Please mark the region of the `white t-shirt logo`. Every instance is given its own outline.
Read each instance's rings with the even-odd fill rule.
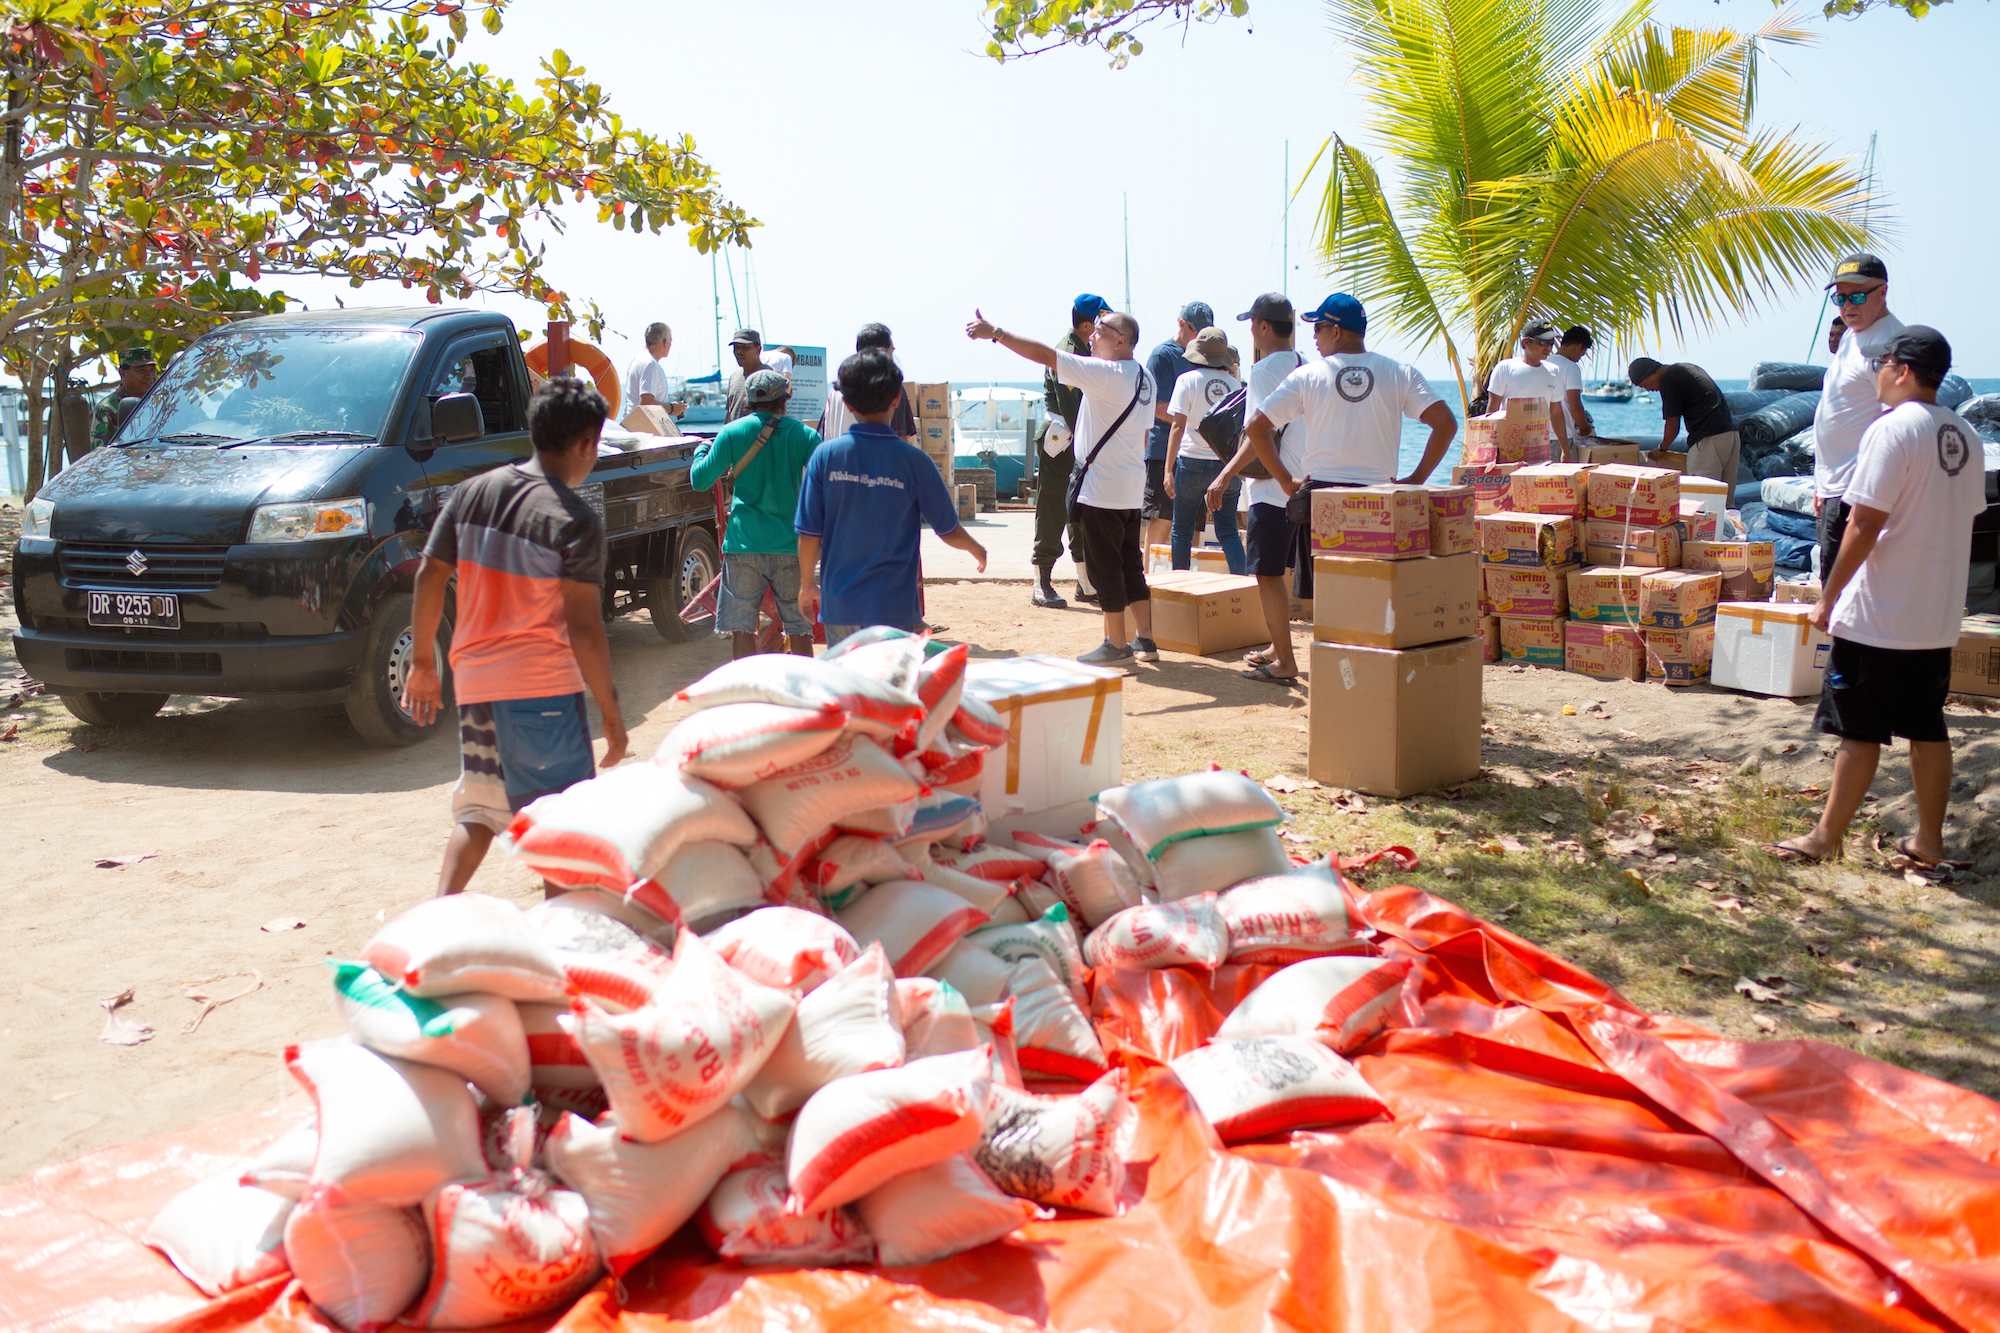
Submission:
[[[1229,391],[1228,385],[1222,379],[1210,379],[1204,389],[1205,400],[1211,408],[1222,401]]]
[[[1370,395],[1374,386],[1374,372],[1366,366],[1351,366],[1341,368],[1335,379],[1336,390],[1345,401],[1356,403],[1366,400]]]
[[[1940,466],[1949,476],[1956,477],[1965,466],[1971,455],[1970,446],[1963,433],[1953,423],[1947,422],[1940,425],[1937,437],[1937,447]]]

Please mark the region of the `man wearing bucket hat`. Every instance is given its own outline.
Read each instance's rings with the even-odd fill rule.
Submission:
[[[1875,373],[1868,367],[1871,359],[1884,353],[1890,341],[1904,330],[1904,324],[1886,309],[1887,269],[1881,258],[1861,251],[1838,261],[1826,288],[1847,330],[1832,358],[1814,417],[1814,476],[1821,578],[1827,578],[1835,565],[1850,513],[1844,498],[1847,483],[1856,466],[1862,437],[1881,412]]]
[[[1223,330],[1212,326],[1203,328],[1184,352],[1192,367],[1172,386],[1167,409],[1171,426],[1164,484],[1173,503],[1171,537],[1172,567],[1179,571],[1191,568],[1193,538],[1200,532],[1208,515],[1207,490],[1225,464],[1197,429],[1208,413],[1241,386],[1233,370],[1238,362]],[[1216,536],[1232,576],[1244,573],[1244,553],[1238,530],[1239,486],[1232,481],[1226,488],[1222,504],[1213,511]]]
[[[1498,362],[1490,373],[1487,385],[1488,411],[1502,411],[1509,399],[1532,399],[1542,402],[1549,416],[1554,459],[1568,462],[1570,454],[1562,375],[1550,359],[1559,337],[1556,325],[1539,320],[1525,327],[1520,338],[1521,355]]]
[[[1142,513],[1145,520],[1144,541],[1149,545],[1168,541],[1174,505],[1166,480],[1170,474],[1166,460],[1171,429],[1167,400],[1175,383],[1194,366],[1184,352],[1201,330],[1214,324],[1213,310],[1206,302],[1194,301],[1182,306],[1173,337],[1157,345],[1148,356],[1147,369],[1160,394],[1153,406],[1153,422],[1148,432],[1145,455],[1146,481]]]

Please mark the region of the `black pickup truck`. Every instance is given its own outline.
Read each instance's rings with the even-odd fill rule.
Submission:
[[[515,330],[505,317],[480,311],[427,308],[296,313],[244,321],[206,335],[174,363],[110,441],[59,475],[28,505],[13,567],[19,664],[85,722],[108,725],[151,717],[172,693],[261,698],[303,704],[341,702],[362,737],[379,745],[405,745],[450,728],[418,728],[398,702],[412,653],[411,591],[427,532],[455,484],[532,451],[525,425],[530,379]],[[678,613],[720,568],[711,497],[688,486],[694,438],[602,457],[583,493],[603,514],[610,546],[603,604],[607,618],[643,607],[669,642],[688,637]],[[440,636],[449,643],[450,603]]]

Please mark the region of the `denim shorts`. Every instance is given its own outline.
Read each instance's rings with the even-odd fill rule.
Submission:
[[[461,704],[459,708],[462,772],[453,796],[453,822],[483,825],[497,833],[504,832],[516,813],[538,797],[557,792],[594,775],[595,763],[583,692],[568,695]]]
[[[785,635],[811,635],[812,627],[797,605],[802,578],[797,554],[759,553],[724,553],[719,600],[713,629],[718,633],[756,633],[760,627],[760,612],[766,590],[772,594]]]

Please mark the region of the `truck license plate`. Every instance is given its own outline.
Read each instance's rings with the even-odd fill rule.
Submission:
[[[91,627],[177,629],[182,628],[178,596],[171,594],[88,591],[87,622]]]

